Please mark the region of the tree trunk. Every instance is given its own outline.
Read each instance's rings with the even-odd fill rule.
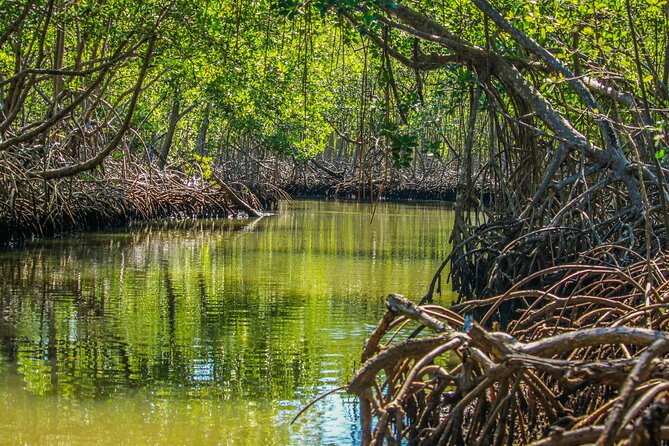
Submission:
[[[99,153],[94,157],[83,162],[73,165],[41,172],[39,176],[46,180],[71,176],[94,168],[104,161],[104,160],[118,145],[129,128],[142,88],[143,83],[146,77],[149,64],[155,45],[157,38],[154,36],[149,42],[146,52],[143,58],[142,66],[133,90],[133,94],[125,117],[123,123],[110,143]],[[91,88],[95,88],[98,81],[96,81]]]
[[[19,38],[17,42],[14,46],[14,55],[15,59],[14,68],[14,75],[11,81],[10,80],[4,112],[5,117],[9,117],[13,109],[17,104],[19,95],[22,88],[24,77],[18,76],[22,69],[22,52],[21,31],[19,28]]]
[[[65,23],[60,23],[57,27],[55,48],[54,53],[53,69],[58,70],[62,69],[63,64],[65,40]],[[64,88],[64,83],[63,76],[59,74],[55,74],[53,78],[53,105],[52,110],[55,111],[58,107],[59,98]]]
[[[204,114],[203,120],[198,133],[198,137],[196,145],[196,152],[199,156],[203,156],[207,153],[206,148],[207,136],[210,122],[210,118],[211,100],[207,102]]]
[[[172,143],[180,115],[180,94],[177,86],[175,90],[173,101],[168,130],[163,140],[163,143],[160,150],[158,164],[161,170],[165,168]]]
[[[456,187],[456,202],[454,207],[455,215],[454,229],[451,234],[451,240],[454,246],[458,246],[462,241],[462,237],[466,232],[464,231],[465,221],[465,217],[472,203],[473,186],[472,183],[473,172],[472,167],[472,155],[474,140],[475,126],[478,114],[478,108],[482,91],[481,87],[470,87],[470,104],[469,117],[467,122],[466,137],[463,152],[462,163],[458,183]]]

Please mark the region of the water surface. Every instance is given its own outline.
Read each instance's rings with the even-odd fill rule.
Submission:
[[[358,365],[363,342],[384,311],[384,296],[393,291],[418,300],[447,252],[453,214],[443,205],[380,203],[371,221],[372,205],[341,202],[298,201],[282,205],[278,215],[261,219],[155,223],[120,232],[100,232],[32,243],[22,249],[0,252],[0,414],[0,444],[122,444],[337,445],[358,444],[357,401],[343,392],[321,400],[291,426],[293,416],[318,394],[345,383]]]

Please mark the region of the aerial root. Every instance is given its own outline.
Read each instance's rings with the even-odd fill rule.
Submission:
[[[123,225],[133,220],[147,220],[163,218],[203,218],[226,217],[253,210],[256,216],[261,205],[256,197],[248,188],[238,183],[224,183],[226,190],[219,184],[175,170],[159,170],[126,160],[122,164],[109,161],[103,171],[62,179],[45,181],[34,175],[34,170],[25,167],[35,164],[34,158],[28,154],[22,159],[15,157],[4,157],[0,154],[0,244],[19,241],[25,238],[47,236],[69,231]],[[281,197],[281,189],[264,191],[264,202]],[[230,198],[231,194],[244,203],[253,203],[243,210]]]
[[[419,306],[399,295],[388,296],[388,311],[368,341],[363,352],[363,364],[349,383],[348,391],[358,396],[362,403],[363,444],[372,445],[388,444],[447,445],[529,444],[551,446],[590,443],[635,445],[656,444],[669,438],[669,428],[663,425],[669,410],[669,339],[665,302],[669,288],[669,256],[661,253],[651,263],[643,260],[626,268],[570,265],[563,267],[563,279],[544,290],[525,289],[520,285],[501,296],[457,305],[449,309],[434,305]],[[505,333],[484,328],[493,324],[500,303],[514,301],[517,314]],[[477,309],[486,309],[485,316],[476,323],[465,323],[463,316]],[[535,274],[550,276],[556,272],[549,269]],[[416,324],[427,329],[416,331]]]

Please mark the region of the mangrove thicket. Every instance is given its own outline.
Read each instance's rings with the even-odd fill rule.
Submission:
[[[0,12],[0,243],[156,218],[220,217],[243,213],[256,217],[288,193],[376,200],[399,197],[452,199],[456,216],[451,253],[427,284],[420,303],[433,303],[447,272],[461,299],[454,307],[420,306],[392,294],[390,309],[365,348],[363,365],[348,389],[361,398],[364,443],[461,444],[576,444],[581,442],[645,444],[668,439],[665,366],[667,270],[665,251],[669,243],[667,168],[669,95],[669,7],[666,0],[519,1],[375,0],[144,1],[2,0]],[[420,326],[401,336],[414,319]]]

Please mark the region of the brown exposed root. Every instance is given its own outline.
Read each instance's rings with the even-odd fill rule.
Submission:
[[[428,199],[455,201],[459,158],[455,155],[444,157],[416,152],[412,164],[404,167],[394,166],[382,149],[367,152],[361,165],[354,146],[343,148],[327,147],[324,153],[318,154],[309,159],[298,159],[294,157],[265,150],[258,144],[245,150],[233,147],[217,157],[216,162],[228,172],[235,172],[239,180],[250,185],[256,184],[271,185],[285,190],[294,196],[308,196],[370,199]],[[485,197],[487,184],[480,180],[475,182],[476,192]]]
[[[221,181],[215,183],[174,170],[160,170],[144,166],[126,159],[123,163],[107,162],[102,170],[90,174],[45,181],[35,176],[31,167],[36,162],[29,150],[21,159],[16,153],[0,152],[0,244],[17,242],[27,237],[37,237],[50,236],[69,231],[123,225],[132,220],[148,220],[160,218],[181,218],[226,217],[244,213],[259,216],[261,207],[258,199],[249,189],[242,185],[234,183],[226,184]],[[230,198],[231,192],[246,205],[244,209]]]
[[[457,172],[454,160],[436,159],[417,152],[412,166],[403,168],[393,167],[384,159],[368,161],[363,171],[355,164],[355,159],[351,160],[332,158],[322,155],[317,156],[306,164],[287,169],[292,175],[284,178],[284,187],[296,195],[308,194],[322,196],[354,198],[415,199],[434,199],[454,202],[457,178]]]
[[[363,444],[470,445],[530,444],[549,446],[590,443],[635,445],[656,444],[669,438],[669,429],[664,424],[669,408],[669,337],[666,333],[669,318],[666,314],[669,285],[669,254],[660,254],[650,262],[641,259],[628,267],[571,265],[539,271],[501,296],[458,304],[450,308],[433,305],[417,306],[400,295],[389,295],[388,311],[364,348],[362,366],[351,380],[348,390],[362,400]],[[505,302],[513,302],[516,312],[507,332],[497,331],[497,323],[492,321],[498,308]],[[484,317],[470,325],[462,315],[472,313],[476,309],[484,309]],[[553,277],[558,273],[563,277],[547,287],[527,287]]]

